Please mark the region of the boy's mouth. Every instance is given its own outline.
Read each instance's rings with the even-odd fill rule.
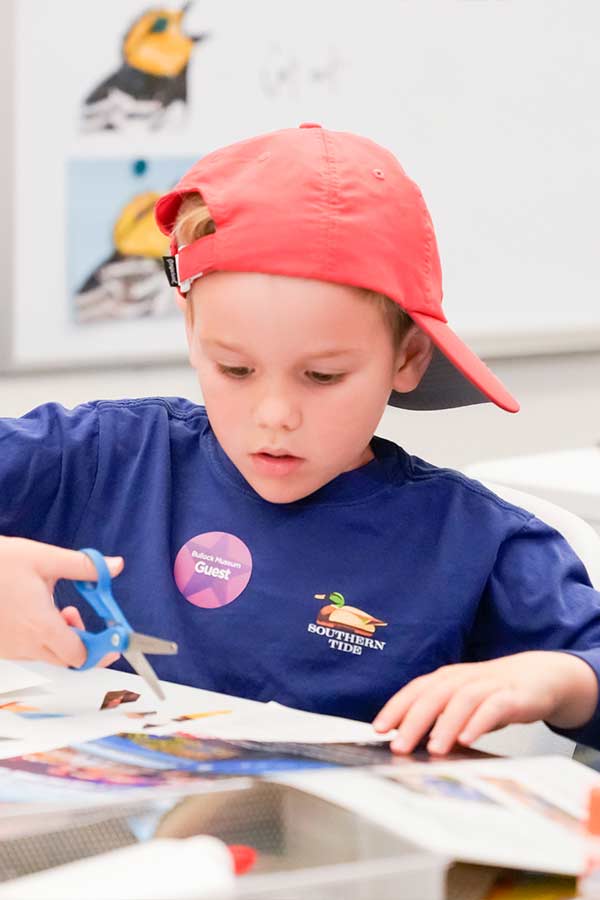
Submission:
[[[304,460],[302,458],[289,453],[282,449],[263,449],[249,455],[250,456],[257,473],[275,476],[282,476],[287,475],[296,470]]]

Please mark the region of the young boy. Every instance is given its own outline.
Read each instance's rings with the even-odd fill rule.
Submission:
[[[91,402],[69,412],[51,403],[0,427],[0,590],[0,654],[78,665],[85,659],[82,645],[67,625],[80,623],[69,581],[56,585],[57,612],[50,599],[56,580],[92,577],[87,559],[73,548],[95,546],[126,560],[114,590],[135,630],[178,641],[180,655],[152,660],[160,677],[264,701],[271,699],[306,709],[370,720],[381,730],[399,726],[393,749],[407,753],[428,733],[430,750],[443,753],[505,723],[542,719],[576,739],[600,747],[598,697],[600,666],[600,605],[581,563],[557,532],[457,472],[436,468],[373,435],[386,403],[413,409],[439,409],[490,400],[512,412],[519,406],[488,368],[451,332],[442,313],[440,268],[433,229],[422,196],[391,154],[366,139],[309,124],[237,143],[204,157],[156,207],[159,227],[172,235],[172,254],[164,263],[184,310],[191,361],[201,383],[206,409],[176,398]],[[98,631],[99,623],[82,608],[88,627]],[[110,561],[114,575],[122,569],[122,560]]]

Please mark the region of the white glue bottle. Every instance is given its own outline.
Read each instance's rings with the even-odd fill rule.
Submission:
[[[0,900],[113,900],[163,900],[167,897],[177,900],[200,900],[205,897],[222,898],[233,896],[235,876],[248,870],[254,862],[255,852],[249,847],[230,847],[216,837],[202,835],[183,838],[158,838],[60,866],[0,884]]]
[[[600,787],[590,789],[588,801],[588,811],[586,823],[585,846],[585,858],[584,869],[577,882],[577,896],[589,900],[600,900]]]

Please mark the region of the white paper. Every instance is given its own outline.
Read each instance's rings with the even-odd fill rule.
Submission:
[[[28,702],[49,711],[59,711],[70,714],[87,714],[98,709],[105,694],[113,690],[130,690],[140,694],[140,698],[135,707],[128,703],[126,709],[143,708],[152,710],[177,709],[183,712],[199,712],[205,709],[229,708],[233,705],[264,706],[262,704],[188,686],[164,681],[160,682],[165,695],[165,701],[160,701],[143,679],[136,675],[111,669],[95,668],[84,671],[79,671],[62,668],[43,663],[36,663],[31,666],[48,685],[39,696],[28,695]]]
[[[264,704],[256,704],[250,709],[237,708],[231,716],[219,716],[185,724],[185,731],[190,734],[215,737],[232,740],[248,740],[266,742],[332,743],[378,743],[390,741],[396,732],[381,734],[375,732],[371,724],[339,717],[323,715],[290,708],[274,702]]]
[[[2,695],[22,690],[26,688],[32,687],[44,684],[48,682],[48,677],[34,670],[16,664],[8,660],[0,659],[0,706],[4,701]]]
[[[137,730],[136,724],[118,710],[105,710],[83,715],[37,720],[26,720],[27,728],[18,739],[0,742],[0,760],[16,756],[44,751],[96,739],[120,732]]]
[[[31,732],[31,723],[27,720],[21,718],[11,712],[0,709],[0,750],[5,745],[1,739],[19,739],[28,736]]]
[[[400,758],[395,766],[379,767],[377,771],[325,770],[309,773],[296,772],[270,779],[298,787],[351,810],[429,850],[460,861],[576,876],[582,869],[585,856],[583,820],[589,788],[600,785],[600,774],[565,757],[537,757],[431,763],[415,763]],[[380,776],[392,773],[410,782],[422,775],[458,780],[469,789],[485,791],[494,802],[455,799],[447,796],[427,796]],[[494,787],[486,778],[516,783],[517,792],[508,794]],[[519,789],[534,796],[537,802],[531,805],[518,799]],[[553,816],[551,805],[544,809],[544,800],[556,807]],[[567,823],[559,821],[562,812]]]
[[[209,733],[201,728],[201,723],[208,722],[209,717],[181,722],[175,720],[182,715],[199,715],[223,719],[240,715],[242,720],[251,722],[265,704],[167,682],[161,682],[165,695],[164,702],[158,699],[141,677],[108,669],[93,669],[82,672],[41,664],[34,664],[40,686],[27,691],[27,697],[14,697],[36,711],[57,714],[56,718],[26,719],[8,711],[1,721],[6,721],[5,736],[18,739],[0,741],[0,760],[92,740],[116,733],[145,731],[147,725],[154,725],[153,733],[170,733],[184,730],[189,733]],[[105,693],[117,690],[128,690],[139,694],[139,698],[112,709],[100,709]],[[149,711],[155,714],[142,718],[130,718],[131,714]],[[4,734],[0,723],[0,738]]]

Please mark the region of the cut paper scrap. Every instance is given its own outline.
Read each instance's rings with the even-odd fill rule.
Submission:
[[[6,703],[0,703],[0,710],[3,710],[19,714],[31,712],[39,712],[39,708],[34,706],[30,706],[19,701],[11,701]]]
[[[223,715],[232,713],[232,710],[228,709],[219,710],[200,712],[201,713],[186,714],[176,717],[172,720],[175,722],[181,722],[202,719],[214,716]]]
[[[5,694],[48,683],[49,679],[39,673],[18,665],[9,660],[0,660],[0,697]]]
[[[220,710],[208,711],[197,713],[177,715],[161,722],[150,722],[146,723],[142,726],[144,730],[153,729],[168,729],[173,730],[172,723],[179,723],[198,720],[232,713],[232,710]],[[156,711],[153,713],[136,713],[138,712],[124,713],[128,718],[137,719],[146,717],[150,715],[159,716]],[[164,709],[162,715],[166,715]]]
[[[18,714],[20,718],[32,720],[52,719],[57,718],[63,718],[67,714],[55,712],[31,711],[33,712],[22,712]]]
[[[99,709],[111,709],[120,706],[121,704],[133,702],[139,699],[140,694],[129,690],[115,690],[107,692]]]

